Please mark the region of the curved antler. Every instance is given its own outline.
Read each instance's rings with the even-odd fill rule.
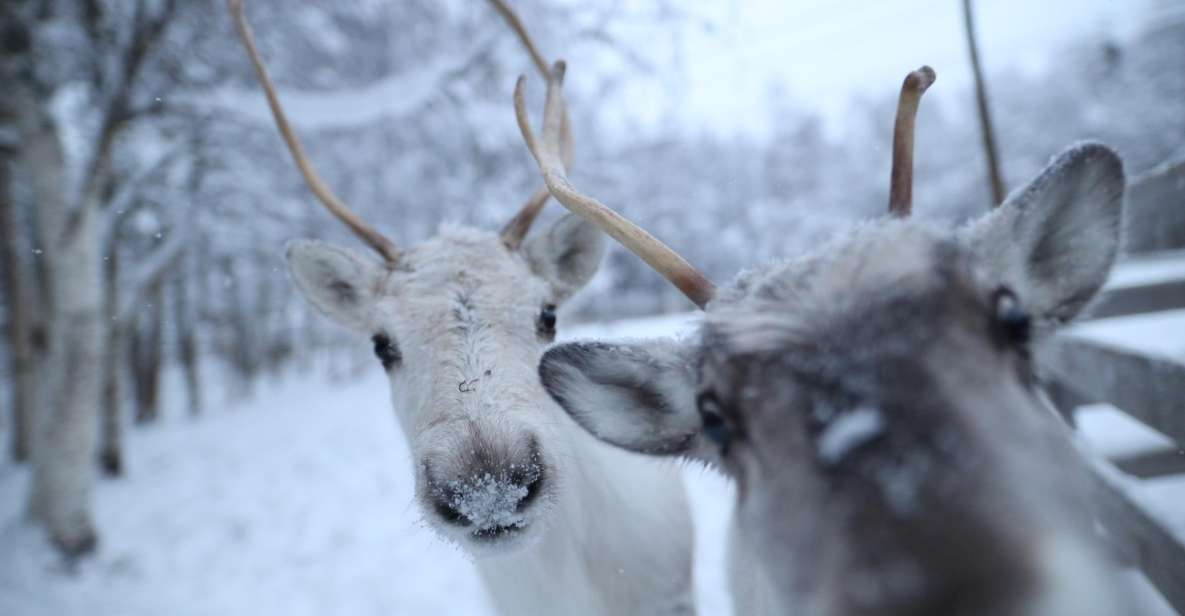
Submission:
[[[510,250],[516,250],[529,231],[533,223],[551,195],[547,187],[543,186],[536,190],[522,207],[501,230],[501,240]],[[489,0],[495,9],[501,14],[518,36],[541,75],[547,80],[549,72],[548,65],[527,31],[520,18],[504,0]],[[561,138],[563,159],[565,167],[570,167],[572,160],[572,138],[568,113],[565,105],[562,111]]]
[[[594,223],[661,274],[701,309],[715,296],[715,285],[693,267],[677,253],[644,230],[595,199],[578,192],[568,180],[561,154],[563,94],[561,89],[566,65],[559,60],[549,74],[542,141],[537,140],[529,121],[524,98],[525,76],[519,76],[514,95],[516,116],[523,138],[537,163],[551,194],[569,210]]]
[[[244,45],[263,88],[277,127],[309,188],[331,214],[344,223],[359,238],[379,253],[391,268],[398,262],[400,253],[395,244],[359,217],[334,195],[312,166],[302,145],[292,129],[280,102],[273,83],[256,47],[253,34],[245,18],[242,0],[226,0],[237,31]]]
[[[907,217],[911,214],[912,200],[913,154],[916,115],[922,95],[935,82],[936,74],[930,66],[923,66],[906,76],[901,89],[894,129],[889,207],[889,214],[900,217]]]

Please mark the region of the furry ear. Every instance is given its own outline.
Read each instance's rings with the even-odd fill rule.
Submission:
[[[558,220],[542,234],[531,236],[524,245],[524,252],[533,271],[551,283],[556,303],[561,303],[585,285],[598,270],[605,250],[604,234],[593,224],[576,215],[568,214]]]
[[[352,252],[315,240],[293,240],[287,244],[286,257],[292,275],[304,297],[321,312],[339,324],[362,333],[371,333],[370,312],[376,300],[376,289],[383,271],[377,262]]]
[[[994,275],[1013,289],[1032,313],[1046,322],[1061,323],[1074,318],[1096,294],[1106,280],[1120,247],[1125,179],[1122,161],[1112,149],[1098,143],[1083,143],[1072,147],[1055,157],[1033,181],[1013,194],[998,208],[968,228],[966,239]]]
[[[631,451],[660,455],[689,454],[698,444],[701,425],[695,402],[695,377],[687,349],[671,341],[649,341],[644,343],[612,344],[591,342],[571,343],[554,346],[544,354],[539,369],[541,380],[548,392],[574,420],[598,439]]]

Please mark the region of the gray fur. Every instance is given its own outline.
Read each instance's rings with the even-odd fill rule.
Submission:
[[[367,331],[370,325],[369,306],[375,296],[375,287],[380,283],[382,267],[373,259],[315,240],[292,240],[286,246],[286,256],[294,279],[302,293],[318,310],[335,321],[353,330],[370,334],[377,333]]]
[[[529,237],[524,247],[524,252],[534,272],[549,282],[557,303],[564,301],[588,282],[596,272],[602,260],[605,249],[604,235],[595,225],[573,214],[566,214],[544,233]]]
[[[1119,157],[1103,146],[1088,144],[1064,152],[1033,183],[967,229],[951,233],[910,221],[889,219],[863,224],[806,256],[742,273],[708,305],[698,338],[675,350],[669,342],[554,347],[540,365],[544,384],[578,422],[604,441],[646,452],[667,451],[713,464],[737,482],[737,500],[733,587],[759,595],[737,597],[737,605],[770,613],[820,616],[938,614],[958,616],[1127,613],[1094,538],[1082,464],[1058,421],[1034,388],[1028,349],[1001,325],[995,303],[1006,284],[1047,332],[1078,313],[1097,292],[1117,253],[1124,181]],[[712,444],[705,429],[710,420],[717,434],[731,435],[727,450]],[[633,382],[666,399],[621,394]],[[708,417],[691,402],[697,395],[714,400]],[[614,400],[621,408],[588,409],[589,400]],[[663,358],[687,357],[684,365]]]

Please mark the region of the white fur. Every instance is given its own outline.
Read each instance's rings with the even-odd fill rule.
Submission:
[[[525,244],[521,253],[507,250],[492,233],[454,227],[406,252],[397,268],[389,271],[365,257],[317,243],[300,242],[288,250],[295,280],[312,303],[340,323],[367,335],[385,333],[398,348],[403,359],[388,371],[395,411],[415,461],[418,502],[428,524],[472,555],[499,613],[510,615],[559,614],[591,616],[692,613],[690,519],[682,483],[674,463],[617,450],[595,440],[560,411],[539,385],[536,366],[545,342],[537,335],[536,322],[544,304],[557,304],[581,287],[595,271],[603,250],[601,235],[569,216]],[[520,529],[493,540],[480,540],[474,527],[451,524],[433,509],[442,484],[492,491],[476,500],[446,499],[481,522]],[[512,508],[527,491],[499,472],[526,463],[543,476],[541,496],[522,512]],[[484,456],[509,460],[502,468],[469,470]]]

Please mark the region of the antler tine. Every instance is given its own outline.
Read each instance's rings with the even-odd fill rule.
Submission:
[[[514,97],[516,116],[523,138],[536,161],[552,195],[569,210],[594,223],[662,275],[702,309],[715,295],[715,285],[693,267],[677,253],[647,232],[598,201],[577,191],[568,180],[561,154],[563,126],[562,110],[564,106],[562,87],[565,65],[559,60],[549,75],[542,141],[537,139],[530,125],[524,99],[525,76],[519,76]]]
[[[913,155],[916,116],[922,94],[935,82],[936,74],[930,66],[923,66],[906,76],[901,89],[894,129],[889,207],[889,214],[900,217],[909,217],[912,206]]]
[[[551,195],[547,187],[543,186],[537,189],[523,206],[501,231],[502,242],[511,250],[518,249],[533,223]],[[495,9],[504,17],[527,50],[540,74],[547,80],[550,71],[548,65],[516,13],[504,0],[489,0]],[[571,166],[573,148],[569,117],[565,106],[563,110],[563,127],[562,131],[563,145],[563,158],[565,166]]]
[[[396,245],[360,218],[335,196],[314,169],[301,143],[293,131],[280,102],[273,83],[257,49],[252,31],[245,18],[242,0],[226,0],[238,33],[244,45],[263,88],[276,125],[305,181],[312,192],[332,214],[350,228],[353,233],[379,253],[390,267],[398,262],[400,253]]]

